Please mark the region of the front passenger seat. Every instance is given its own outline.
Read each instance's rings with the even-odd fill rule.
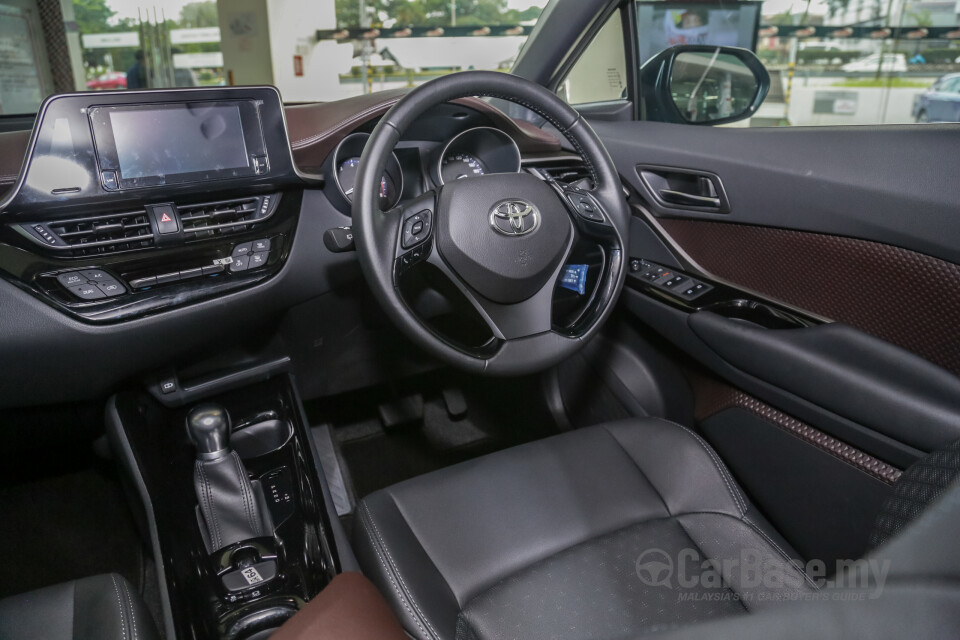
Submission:
[[[631,637],[683,624],[773,607],[777,601],[803,598],[818,587],[791,559],[799,557],[748,502],[714,451],[694,431],[660,419],[634,419],[575,431],[509,449],[406,481],[368,496],[359,505],[354,547],[363,568],[391,602],[409,634],[424,640],[523,638],[603,639]],[[754,584],[724,561],[742,561],[747,553],[766,573],[783,576],[781,584]],[[679,558],[691,560],[680,576]],[[719,562],[719,573],[710,569],[709,560]]]
[[[121,575],[105,574],[55,585],[0,600],[0,637],[4,640],[78,640],[82,639],[113,640],[158,640],[158,635],[152,619],[138,595]]]

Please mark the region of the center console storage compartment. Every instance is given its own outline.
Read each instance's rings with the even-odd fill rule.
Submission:
[[[282,373],[262,382],[204,398],[204,407],[218,407],[221,413],[198,413],[196,404],[167,408],[144,390],[129,390],[114,396],[108,408],[110,434],[139,492],[154,549],[168,634],[180,638],[221,638],[235,640],[266,637],[324,589],[341,569],[320,469],[311,447],[310,431],[290,377]],[[259,515],[249,537],[234,525],[232,538],[224,533],[243,513]],[[217,415],[219,434],[210,431],[206,442],[198,443],[201,421]],[[209,477],[217,460],[230,467],[232,475]],[[210,527],[217,530],[212,538],[221,542],[211,544]],[[188,434],[188,415],[194,422]]]

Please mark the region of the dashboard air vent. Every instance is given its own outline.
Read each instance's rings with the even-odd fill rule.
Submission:
[[[50,231],[71,249],[70,254],[76,256],[84,256],[147,248],[153,246],[154,236],[147,214],[144,210],[131,212],[76,218],[51,222],[47,225]]]
[[[188,239],[204,238],[246,231],[258,222],[268,217],[271,211],[270,196],[248,198],[191,205],[180,205],[178,209],[184,233]]]
[[[584,187],[589,187],[592,183],[591,175],[583,161],[578,158],[572,158],[568,160],[551,161],[536,164],[535,168],[544,175],[557,181],[572,185]],[[586,184],[577,184],[585,181]]]

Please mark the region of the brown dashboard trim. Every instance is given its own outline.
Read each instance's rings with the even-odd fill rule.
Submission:
[[[319,167],[339,142],[357,127],[384,114],[410,90],[396,89],[353,97],[331,102],[296,105],[285,107],[288,134],[295,162],[302,170],[308,167]],[[475,98],[462,98],[452,102],[485,114],[494,125],[510,135],[524,154],[540,154],[561,151],[561,144],[558,138],[528,122],[513,119],[485,101]],[[31,136],[29,131],[0,132],[0,200],[16,182]]]
[[[28,147],[31,131],[13,131],[0,133],[0,200],[6,195],[7,190],[15,185]]]
[[[698,265],[715,277],[815,315],[845,323],[910,351],[956,374],[960,374],[960,345],[955,330],[960,322],[960,265],[895,246],[853,238],[768,227],[698,220],[657,218],[663,229]]]
[[[295,161],[299,167],[319,167],[340,141],[359,126],[384,114],[410,90],[396,89],[353,97],[331,102],[289,106],[285,108],[288,130]],[[511,118],[495,107],[480,99],[468,97],[451,101],[486,115],[496,127],[501,129],[514,139],[523,154],[558,152],[561,148],[560,139],[530,123]]]

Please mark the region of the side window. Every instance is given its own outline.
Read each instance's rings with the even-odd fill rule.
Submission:
[[[754,116],[736,127],[904,124],[929,121],[960,122],[960,107],[953,96],[960,88],[960,5],[926,3],[922,11],[914,3],[859,0],[831,0],[782,6],[772,0],[766,2],[687,0],[631,0],[635,5],[637,45],[641,63],[667,48],[679,44],[705,44],[735,46],[752,49],[767,68],[772,83],[767,97]]]
[[[627,88],[627,67],[620,11],[614,12],[584,51],[558,89],[558,94],[570,104],[580,104],[625,99]]]

